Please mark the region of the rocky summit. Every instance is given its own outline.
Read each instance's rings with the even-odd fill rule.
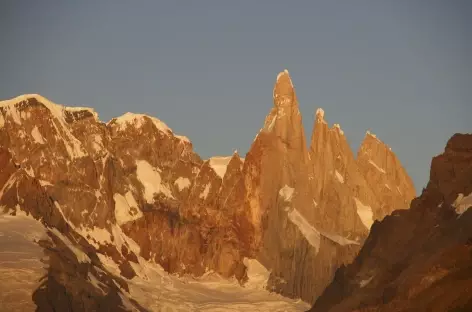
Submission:
[[[275,292],[283,296],[276,297],[283,311],[309,308],[287,298],[300,299],[311,304],[321,295],[339,267],[351,262],[362,248],[371,228],[375,234],[381,227],[376,220],[393,220],[392,211],[408,208],[416,193],[411,180],[390,148],[369,132],[355,157],[339,124],[329,127],[322,109],[318,109],[309,146],[305,135],[295,89],[287,70],[277,76],[273,92],[273,105],[246,155],[219,156],[204,160],[193,151],[192,142],[186,137],[175,134],[162,120],[147,115],[127,113],[106,123],[101,122],[93,109],[58,105],[39,95],[24,95],[0,103],[0,208],[10,218],[28,218],[44,231],[42,238],[35,240],[44,251],[46,265],[43,279],[32,297],[39,311],[93,311],[160,310],[165,302],[179,311],[204,310],[201,299],[193,299],[186,278],[196,279],[208,287],[209,274],[224,284],[235,280],[232,290],[256,287],[253,296]],[[187,301],[167,291],[176,285],[188,297]],[[360,255],[373,245],[369,238]],[[451,206],[451,196],[444,203]],[[394,212],[404,216],[408,212]]]

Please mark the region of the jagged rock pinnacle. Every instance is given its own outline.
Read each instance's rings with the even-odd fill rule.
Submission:
[[[274,104],[276,107],[287,106],[291,106],[296,104],[296,98],[293,84],[288,71],[289,70],[285,70],[279,73],[277,77],[273,92]]]

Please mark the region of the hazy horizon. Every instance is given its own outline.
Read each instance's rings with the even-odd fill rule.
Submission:
[[[442,152],[448,139],[456,132],[471,132],[472,103],[471,24],[472,2],[464,1],[321,1],[294,4],[280,1],[240,2],[235,3],[211,1],[184,5],[156,2],[139,5],[130,2],[106,0],[91,3],[79,2],[73,3],[9,1],[3,4],[0,21],[3,43],[0,55],[3,60],[0,75],[0,99],[5,100],[25,93],[39,93],[54,102],[70,106],[89,106],[95,108],[103,122],[127,112],[146,113],[162,120],[178,134],[187,135],[202,158],[219,155],[229,155],[236,149],[244,156],[272,106],[272,89],[279,72],[288,68],[296,90],[308,142],[311,135],[316,108],[323,107],[328,124],[340,123],[355,154],[368,128],[390,146],[412,178],[419,194],[429,178],[429,168],[432,157]]]

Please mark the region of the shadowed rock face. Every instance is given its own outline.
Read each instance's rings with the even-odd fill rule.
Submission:
[[[433,158],[431,166],[430,180],[420,197],[414,199],[409,210],[396,211],[382,221],[375,223],[361,251],[352,264],[340,268],[336,273],[333,281],[316,302],[311,311],[468,311],[472,309],[472,240],[472,211],[468,208],[472,207],[472,134],[456,134],[449,140],[443,154]]]
[[[273,93],[274,105],[244,160],[235,152],[231,157],[216,157],[204,161],[194,152],[189,138],[177,135],[162,121],[146,115],[127,113],[106,123],[101,123],[93,109],[66,107],[55,104],[40,95],[26,95],[0,103],[0,208],[11,213],[25,211],[51,230],[56,230],[89,255],[98,254],[117,267],[117,275],[130,279],[138,273],[132,268],[138,258],[157,263],[170,273],[200,275],[209,271],[244,282],[247,276],[243,258],[258,258],[271,272],[269,288],[284,295],[312,302],[330,281],[336,269],[354,258],[368,233],[371,222],[392,210],[391,205],[411,200],[407,176],[403,173],[388,182],[393,193],[398,186],[401,193],[394,196],[385,190],[380,197],[372,186],[377,180],[361,167],[355,158],[339,125],[329,129],[321,114],[317,115],[311,146],[307,148],[296,93],[288,71],[278,74]],[[40,306],[76,309],[85,308],[98,309],[107,302],[118,308],[120,296],[128,297],[125,291],[117,292],[112,278],[96,276],[103,267],[103,258],[89,266],[70,264],[68,258],[62,255],[60,242],[52,236],[50,243],[44,245],[54,265],[48,273],[47,282],[37,291],[36,300]],[[108,286],[107,295],[99,295],[99,290],[87,286],[89,272]],[[41,301],[41,297],[50,296],[56,290],[67,294],[53,302]],[[400,168],[397,160],[390,153],[384,168]],[[79,301],[76,287],[95,301]],[[377,150],[368,146],[365,154],[375,160]],[[383,197],[394,198],[384,206],[379,205]],[[61,273],[75,272],[65,280]]]
[[[39,240],[39,245],[43,247],[48,260],[48,272],[44,277],[41,285],[34,291],[32,298],[37,306],[36,311],[40,312],[53,311],[147,311],[132,299],[127,298],[128,287],[126,281],[111,274],[102,266],[99,260],[90,247],[88,254],[82,253],[78,247],[71,248],[65,244],[72,242],[67,238],[59,237],[63,234],[49,232],[50,239]],[[73,252],[74,248],[79,251]]]

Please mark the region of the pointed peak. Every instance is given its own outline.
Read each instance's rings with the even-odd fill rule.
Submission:
[[[370,131],[370,129],[366,131],[366,136],[370,136],[376,139],[377,139],[377,136],[373,133]]]
[[[293,106],[296,102],[294,87],[290,76],[288,70],[285,69],[284,71],[280,72],[277,76],[276,82],[274,86],[273,92],[274,104],[276,107],[285,106]]]
[[[315,128],[317,124],[327,124],[327,123],[324,118],[324,114],[325,114],[324,110],[322,108],[318,108],[316,111],[315,116]]]
[[[285,69],[277,75],[277,83],[283,76],[287,76],[285,77],[289,76],[288,77],[291,81],[289,71],[286,69]]]
[[[392,151],[391,147],[384,142],[378,138],[376,134],[372,133],[370,129],[366,131],[365,137],[361,145],[368,144],[367,142],[374,142],[377,144],[383,145],[384,147],[390,151]]]
[[[340,124],[337,124],[337,123],[333,125],[333,129],[339,130],[337,131],[342,135],[344,135],[344,131],[341,129]]]
[[[371,138],[375,140],[375,141],[379,143],[384,144],[377,136],[378,135],[374,134],[370,129],[366,131],[365,137],[364,141],[369,138]]]

